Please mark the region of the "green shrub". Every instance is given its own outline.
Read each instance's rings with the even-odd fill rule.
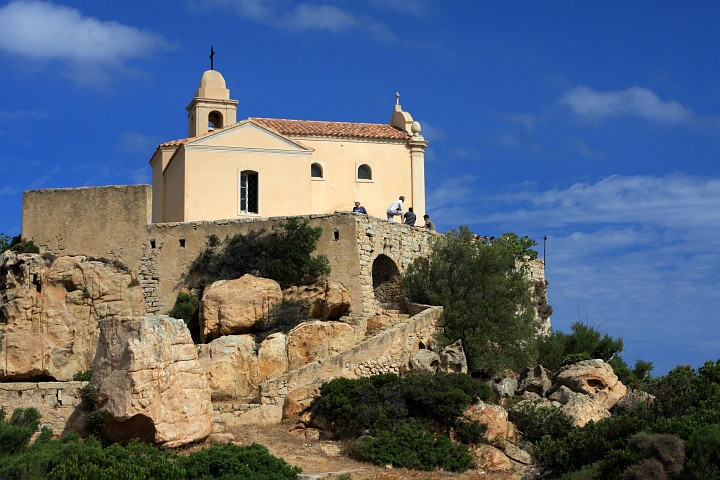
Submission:
[[[555,472],[560,473],[577,470],[586,465],[598,462],[604,459],[614,451],[626,450],[629,438],[645,428],[645,421],[639,417],[626,415],[611,416],[596,422],[590,422],[582,428],[571,429],[564,438],[554,438],[546,435],[536,443],[534,451],[536,457],[541,464]],[[622,458],[626,458],[625,453]]]
[[[362,432],[391,421],[411,417],[421,418],[452,427],[471,403],[480,398],[487,399],[492,392],[487,385],[464,374],[450,373],[439,373],[434,375],[410,375],[402,377],[392,374],[387,374],[353,380],[340,378],[332,380],[321,387],[321,396],[313,406],[313,411],[325,417],[333,426],[334,433],[341,437],[352,437]]]
[[[394,423],[387,428],[374,432],[373,436],[364,437],[358,440],[356,447],[349,452],[353,456],[358,459],[380,465],[389,465],[420,470],[432,470],[440,468],[448,471],[461,472],[474,467],[474,461],[464,444],[454,444],[448,437],[423,430],[421,423],[412,419],[406,419]]]
[[[9,421],[6,420],[6,413],[4,409],[0,407],[0,456],[11,455],[16,453],[27,447],[30,439],[37,430],[40,423],[40,415],[36,408],[21,408],[15,409]]]
[[[257,321],[254,326],[254,330],[256,335],[256,342],[260,343],[265,338],[273,333],[280,332],[288,332],[299,324],[308,320],[308,309],[305,303],[299,300],[284,300],[270,307],[267,317],[262,318]]]
[[[218,244],[217,238],[208,237],[208,246],[191,265],[186,281],[190,287],[200,289],[217,280],[238,278],[248,273],[277,280],[283,288],[310,283],[330,273],[329,260],[323,255],[313,257],[312,254],[322,233],[322,228],[310,226],[308,221],[290,217],[285,223],[274,228],[269,232],[265,229],[244,234],[238,234]]]
[[[102,439],[105,420],[107,413],[106,409],[100,409],[98,403],[98,389],[89,383],[80,389],[81,409],[86,413],[86,424],[89,435]]]
[[[174,306],[167,314],[169,316],[173,318],[182,319],[190,331],[192,337],[195,342],[199,343],[200,337],[199,314],[200,301],[199,301],[198,297],[190,293],[180,292],[177,297]]]
[[[73,380],[76,381],[90,381],[92,377],[92,373],[93,373],[92,369],[91,369],[83,371],[79,372],[78,372],[73,375]]]
[[[509,418],[523,434],[526,439],[535,442],[539,440],[546,435],[557,438],[563,438],[573,427],[573,420],[558,408],[553,406],[541,406],[532,402],[523,402],[518,404],[508,411]]]
[[[669,476],[666,473],[662,463],[658,460],[654,458],[648,458],[642,460],[626,469],[620,476],[620,480],[669,480]]]
[[[466,418],[462,418],[455,423],[455,438],[465,444],[470,444],[477,445],[483,443],[488,426],[477,420],[469,420]]]
[[[677,476],[682,472],[685,461],[685,450],[683,440],[676,436],[667,434],[651,434],[644,432],[640,432],[630,438],[630,445],[637,453],[638,460],[642,461],[650,459],[657,460],[663,468],[663,471],[670,477]]]
[[[688,439],[686,445],[687,465],[692,477],[697,480],[715,480],[720,479],[720,423],[716,423],[698,428]]]
[[[219,444],[194,452],[187,456],[178,458],[178,465],[184,469],[186,473],[184,478],[191,480],[196,480],[215,478],[253,480],[294,480],[301,471],[298,467],[289,466],[284,460],[271,456],[266,447],[256,444],[241,446],[229,443]]]

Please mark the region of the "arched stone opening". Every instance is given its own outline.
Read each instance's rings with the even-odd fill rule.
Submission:
[[[399,270],[395,262],[388,256],[381,254],[374,260],[372,268],[373,287],[375,300],[382,304],[393,304],[402,305],[404,302],[404,293],[401,282],[401,278]]]
[[[221,113],[217,111],[211,111],[208,117],[208,126],[210,130],[218,129],[224,127],[223,121],[223,117]]]

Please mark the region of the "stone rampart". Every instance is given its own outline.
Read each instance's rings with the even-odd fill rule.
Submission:
[[[41,415],[41,425],[50,427],[56,435],[74,431],[83,431],[85,423],[85,417],[80,407],[81,403],[80,391],[88,382],[71,381],[73,382],[22,382],[0,383],[0,406],[5,410],[9,417],[14,409],[35,407]]]

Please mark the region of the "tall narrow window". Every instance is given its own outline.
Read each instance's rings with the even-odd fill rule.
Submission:
[[[247,170],[240,172],[240,203],[239,207],[240,213],[259,213],[258,206],[258,172]]]
[[[322,166],[318,163],[313,163],[311,166],[311,177],[314,178],[323,178],[323,171]]]
[[[372,171],[369,165],[365,164],[358,166],[357,174],[357,178],[360,180],[372,180]]]

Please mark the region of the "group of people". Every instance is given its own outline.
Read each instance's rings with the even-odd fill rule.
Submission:
[[[392,223],[394,222],[394,216],[401,216],[401,222],[407,225],[414,227],[416,226],[417,217],[413,210],[413,206],[408,208],[407,212],[403,212],[403,204],[405,197],[401,195],[398,199],[393,202],[387,209],[387,220]],[[432,231],[437,231],[434,223],[426,213],[423,217],[424,223],[424,229]],[[365,207],[361,205],[360,201],[356,199],[355,205],[352,211],[355,213],[367,214]]]
[[[483,238],[483,236],[479,234],[475,235],[473,235],[473,239],[478,242],[482,242],[484,244],[488,245],[492,245],[495,241],[495,237],[493,236],[488,237],[486,234]]]

